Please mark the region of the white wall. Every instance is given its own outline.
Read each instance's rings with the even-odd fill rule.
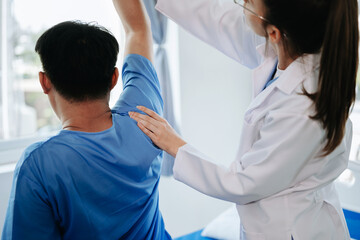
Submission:
[[[251,97],[251,80],[250,71],[211,47],[196,39],[183,30],[179,30],[179,51],[180,93],[181,131],[185,140],[209,156],[218,164],[229,166],[234,159],[239,142],[242,123],[242,117]],[[232,204],[208,197],[171,178],[162,178],[160,185],[160,208],[164,217],[166,228],[173,237],[180,236],[201,229],[219,214]]]

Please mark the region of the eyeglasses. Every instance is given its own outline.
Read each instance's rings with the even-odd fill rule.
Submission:
[[[248,8],[244,5],[247,3],[243,0],[234,0],[234,3],[240,6],[257,17],[264,21],[268,23],[269,23],[271,22],[262,16],[256,13],[252,10]]]

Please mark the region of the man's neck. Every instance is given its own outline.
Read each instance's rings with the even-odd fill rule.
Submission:
[[[101,100],[97,100],[93,101],[87,101],[78,103],[62,102],[60,107],[61,111],[58,114],[62,124],[62,128],[66,130],[78,131],[87,132],[99,132],[108,129],[112,126],[112,116],[111,111],[108,105],[107,101]]]

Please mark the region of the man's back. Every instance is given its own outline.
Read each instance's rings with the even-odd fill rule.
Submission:
[[[13,218],[13,225],[5,225],[3,239],[42,239],[169,239],[170,237],[165,230],[161,214],[158,208],[158,185],[160,174],[162,153],[141,131],[133,120],[129,118],[127,112],[136,110],[136,105],[143,105],[148,106],[158,113],[162,113],[162,102],[159,84],[151,62],[139,55],[132,54],[125,58],[123,72],[123,86],[124,90],[112,111],[112,127],[104,131],[95,133],[63,130],[57,135],[44,142],[34,144],[28,148],[19,162],[16,169],[7,218]],[[32,217],[38,221],[31,223]]]

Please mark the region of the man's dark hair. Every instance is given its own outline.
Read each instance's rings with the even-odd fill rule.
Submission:
[[[39,54],[45,73],[50,80],[56,90],[69,101],[79,101],[100,99],[106,96],[110,89],[115,66],[119,49],[118,43],[114,36],[105,28],[97,25],[79,22],[80,21],[67,21],[54,26],[41,35],[36,44],[35,51]]]

